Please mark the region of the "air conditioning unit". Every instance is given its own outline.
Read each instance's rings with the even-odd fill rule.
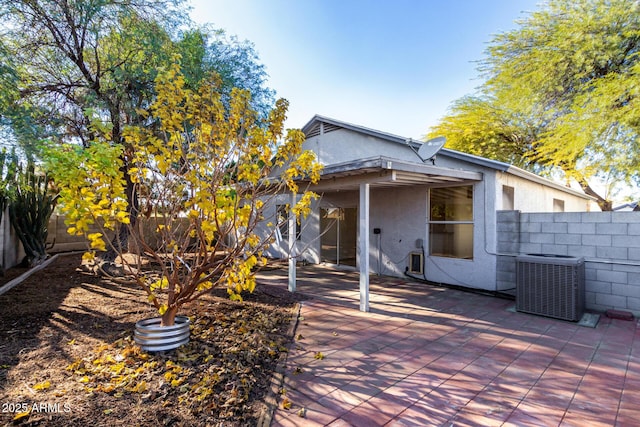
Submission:
[[[584,313],[585,299],[585,287],[584,258],[554,255],[530,254],[516,257],[516,310],[523,312],[572,321],[579,321]]]

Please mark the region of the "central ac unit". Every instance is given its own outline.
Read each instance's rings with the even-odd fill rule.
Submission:
[[[585,297],[585,287],[584,258],[579,258],[566,256],[529,254],[518,256],[516,260],[516,310],[518,311],[572,321],[579,321],[584,313]]]

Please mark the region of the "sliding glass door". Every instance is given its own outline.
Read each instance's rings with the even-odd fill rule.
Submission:
[[[321,235],[321,261],[333,264],[356,266],[357,230],[357,208],[321,208],[321,219],[320,223]]]

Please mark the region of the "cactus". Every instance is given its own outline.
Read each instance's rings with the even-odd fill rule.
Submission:
[[[6,177],[8,174],[5,167],[6,165],[7,154],[5,149],[0,152],[0,226],[3,225],[2,221],[5,211],[7,207],[9,196],[9,185],[8,180]],[[4,276],[4,241],[3,239],[1,251],[3,255],[2,259],[0,263],[0,276]]]
[[[26,255],[25,260],[29,267],[36,265],[47,259],[46,246],[49,220],[57,201],[57,194],[51,190],[47,175],[36,174],[33,162],[29,162],[25,169],[16,164],[15,182],[14,193],[9,203],[9,213],[11,224],[23,245]]]

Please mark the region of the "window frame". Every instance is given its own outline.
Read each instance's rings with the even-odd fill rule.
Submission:
[[[475,196],[475,185],[471,184],[465,184],[457,186],[437,187],[429,187],[428,196],[427,226],[428,232],[428,256],[474,261],[474,254],[475,214],[475,208],[474,204]],[[440,219],[436,220],[432,219],[432,213],[433,205],[432,194],[433,190],[441,190],[465,188],[465,187],[470,189],[471,199],[470,197],[471,219],[453,220]],[[457,256],[453,254],[437,253],[432,252],[434,243],[433,239],[435,233],[432,232],[432,225],[439,225],[437,224],[452,225],[471,225],[470,241],[471,253],[469,257]]]

